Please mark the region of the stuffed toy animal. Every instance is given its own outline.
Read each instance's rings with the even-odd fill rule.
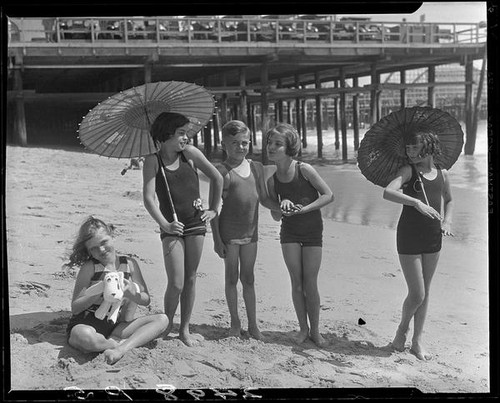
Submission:
[[[102,293],[104,300],[95,312],[95,317],[99,319],[103,319],[106,317],[115,324],[117,320],[119,311],[123,301],[123,290],[125,289],[123,272],[109,272],[104,276],[103,280],[90,287],[85,291],[85,295],[97,295]],[[134,315],[137,304],[129,300],[124,320],[128,321],[132,320]],[[140,292],[140,286],[130,280],[130,287],[135,287],[136,292]]]

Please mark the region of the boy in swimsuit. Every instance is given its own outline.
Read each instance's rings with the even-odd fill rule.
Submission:
[[[401,168],[398,174],[384,190],[384,199],[404,205],[397,227],[397,248],[400,262],[408,288],[408,294],[403,304],[401,321],[393,341],[389,346],[398,351],[403,351],[410,322],[414,319],[414,330],[410,352],[419,359],[426,360],[431,358],[420,343],[429,300],[430,284],[438,263],[443,235],[452,235],[450,228],[453,204],[447,171],[435,166],[433,157],[441,152],[438,137],[428,131],[418,131],[410,134],[406,140],[406,152],[409,163]],[[441,215],[441,198],[444,202],[444,219]]]
[[[256,301],[254,283],[254,266],[257,252],[259,201],[270,207],[279,208],[278,204],[267,200],[267,192],[265,186],[263,165],[259,162],[246,159],[249,150],[250,138],[250,132],[248,128],[242,121],[233,120],[226,123],[222,129],[222,145],[227,154],[225,161],[217,167],[222,176],[224,181],[222,198],[223,202],[220,215],[211,221],[215,252],[224,259],[225,267],[225,293],[231,319],[229,336],[239,337],[242,333],[241,322],[238,313],[238,298],[237,283],[241,281],[248,321],[248,333],[255,339],[263,339],[256,321]]]

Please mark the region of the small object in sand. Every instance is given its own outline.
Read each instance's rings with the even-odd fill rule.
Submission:
[[[358,319],[358,324],[360,325],[364,325],[367,323],[361,318]]]

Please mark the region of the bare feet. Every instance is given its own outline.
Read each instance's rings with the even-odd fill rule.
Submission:
[[[119,347],[111,349],[108,349],[103,352],[105,359],[108,364],[112,365],[119,361],[124,355],[126,351],[122,351]]]
[[[163,337],[169,336],[167,335],[172,331],[174,323],[173,324],[173,319],[171,322],[170,320],[163,334]]]
[[[302,329],[304,330],[300,330],[298,334],[295,338],[295,342],[298,344],[301,344],[306,341],[309,335],[309,329]]]
[[[179,339],[185,344],[189,347],[195,346],[195,345],[199,344],[199,340],[195,337],[194,337],[188,332],[180,332],[179,335]]]
[[[317,333],[312,334],[311,332],[310,337],[316,345],[316,346],[320,348],[324,348],[328,346],[328,341],[322,337],[322,336],[319,332]]]
[[[231,326],[231,327],[228,333],[228,337],[240,337],[242,333],[242,330],[240,326]]]
[[[252,338],[256,339],[257,340],[263,340],[264,338],[257,326],[249,326],[248,328],[248,332]]]
[[[428,353],[421,347],[419,343],[413,342],[411,347],[410,349],[410,353],[414,354],[417,358],[424,361],[429,360],[433,357]]]
[[[399,351],[405,351],[406,334],[398,329],[394,338],[394,339],[390,345],[394,350]]]

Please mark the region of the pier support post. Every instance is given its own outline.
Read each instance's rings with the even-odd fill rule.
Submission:
[[[353,114],[353,128],[354,146],[354,150],[357,151],[359,147],[359,95],[360,94],[356,93],[353,96],[352,102]],[[353,80],[353,87],[358,87],[359,83],[358,77],[354,77]]]
[[[247,104],[247,95],[246,90],[242,90],[240,93],[240,98],[239,119],[248,125]],[[246,87],[246,70],[242,67],[239,72],[239,79],[241,89]]]
[[[295,106],[296,122],[295,126],[300,136],[302,134],[301,115],[301,103],[300,98],[296,98],[295,101]],[[300,87],[300,79],[299,75],[295,75],[295,88],[298,90]]]
[[[24,102],[23,89],[22,75],[20,69],[16,69],[13,71],[14,77],[14,89],[17,93],[15,100],[15,109],[16,111],[14,123],[14,130],[16,138],[16,143],[22,146],[26,146],[28,142],[27,141],[27,136],[26,123]]]
[[[338,121],[339,119],[339,98],[336,96],[334,99],[334,114],[333,118],[335,138],[335,150],[337,150],[340,148],[339,129]],[[335,88],[338,88],[338,82],[339,81],[335,80],[334,85]]]
[[[348,157],[347,154],[347,133],[346,110],[346,92],[342,91],[340,94],[340,120],[342,139],[342,158],[343,162],[347,162]],[[339,74],[340,88],[346,88],[345,77],[345,72],[342,66],[339,70]]]
[[[378,98],[377,94],[378,90],[376,86],[379,84],[379,76],[376,70],[376,65],[375,63],[371,65],[371,82],[372,88],[370,92],[370,125],[372,126],[378,121],[379,117],[379,111]]]
[[[261,97],[261,106],[262,128],[262,139],[261,143],[262,157],[262,163],[266,166],[268,163],[268,159],[266,143],[265,138],[266,133],[269,128],[269,122],[268,99],[268,87],[269,83],[268,74],[268,67],[267,63],[264,63],[261,68],[261,84],[262,88]]]
[[[406,107],[406,88],[402,87],[400,91],[400,108],[402,109]],[[406,70],[402,69],[401,71],[400,69],[400,82],[403,86],[406,82]]]
[[[428,88],[427,93],[427,102],[430,107],[435,107],[435,87],[434,85],[430,85]],[[434,84],[435,82],[435,66],[429,66],[428,69],[428,82],[429,84]]]
[[[474,104],[473,115],[472,119],[470,135],[466,139],[464,147],[464,151],[465,155],[473,155],[474,153],[477,134],[478,117],[479,113],[479,107],[481,99],[482,91],[484,83],[486,66],[486,61],[487,53],[485,48],[482,62],[482,66]]]
[[[315,100],[316,127],[317,131],[317,152],[318,158],[323,158],[322,151],[323,146],[322,133],[322,116],[321,99],[321,95],[316,95]],[[315,74],[315,85],[316,89],[321,89],[321,84],[320,77],[318,71]]]
[[[465,55],[465,82],[466,80],[465,89],[465,120],[466,136],[465,143],[468,144],[468,152],[472,148],[471,144],[475,142],[474,136],[472,132],[472,92],[473,70],[473,60]]]

